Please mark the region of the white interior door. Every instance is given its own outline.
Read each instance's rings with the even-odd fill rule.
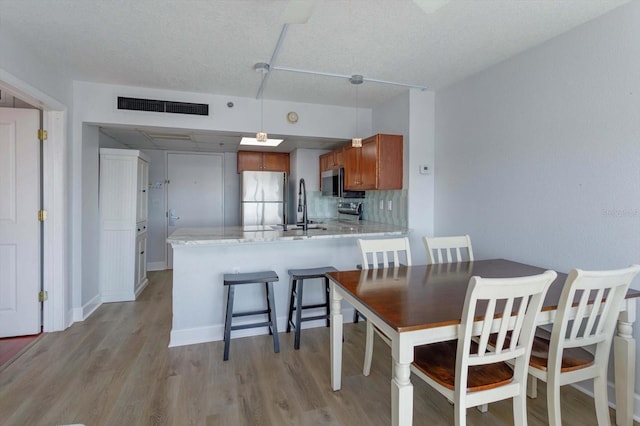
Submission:
[[[38,110],[26,109],[0,108],[0,337],[7,337],[40,333],[40,305],[38,301],[38,293],[40,289],[40,223],[37,217],[39,208],[40,188],[39,141],[37,135],[40,119]]]
[[[167,158],[167,172],[168,176],[167,193],[167,236],[180,227],[205,227],[222,226],[224,222],[224,181],[223,154],[186,154],[168,153]],[[172,268],[173,263],[172,248],[167,243],[167,267]]]

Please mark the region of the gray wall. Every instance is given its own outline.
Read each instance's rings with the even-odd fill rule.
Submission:
[[[62,178],[63,182],[56,182],[55,185],[63,185],[65,196],[70,197],[72,186],[72,175],[67,171],[71,156],[72,148],[71,138],[68,133],[71,127],[73,111],[73,84],[68,75],[64,74],[53,64],[38,56],[32,47],[25,45],[21,39],[8,31],[5,25],[0,25],[0,74],[8,73],[39,91],[48,95],[67,108],[66,113],[65,134],[67,138],[64,144],[63,152],[59,157],[65,174]],[[64,265],[55,264],[56,276],[64,276],[64,309],[62,322],[66,325],[73,316],[71,308],[79,305],[81,286],[76,284],[80,280],[73,276],[71,257],[74,242],[72,213],[70,208],[64,211],[65,219],[56,218],[56,223],[63,222],[63,229],[59,232],[64,235]],[[57,210],[50,213],[50,223],[54,223],[51,214],[56,214]],[[65,205],[72,200],[68,198],[62,201]],[[60,312],[53,312],[56,318],[60,317]]]
[[[150,186],[148,204],[149,202],[147,252],[148,252],[147,263],[150,270],[160,270],[166,268],[166,192],[165,181],[168,177],[166,151],[156,150],[143,150],[150,157],[149,172],[149,182]],[[237,153],[224,153],[224,220],[226,226],[240,225],[239,186],[239,176],[237,172]]]
[[[640,2],[632,2],[604,16],[438,93],[436,97],[436,191],[435,229],[438,235],[470,234],[476,255],[479,259],[502,257],[565,271],[575,268],[594,269],[623,267],[640,260]],[[640,288],[640,282],[637,278],[633,287]]]
[[[80,218],[82,231],[82,247],[89,252],[96,253],[96,256],[88,256],[84,258],[81,267],[82,291],[80,295],[81,299],[81,307],[99,295],[99,250],[100,230],[98,205],[99,181],[95,171],[99,169],[99,157],[100,133],[98,127],[84,124],[83,129],[83,142],[82,159],[84,167],[82,177],[82,213]]]
[[[435,102],[435,93],[414,89],[403,94],[398,96],[385,104],[377,106],[373,111],[374,133],[389,133],[402,134],[404,138],[403,155],[403,187],[402,194],[392,191],[382,191],[386,203],[390,198],[402,200],[406,198],[406,219],[410,232],[409,237],[413,264],[426,264],[426,254],[421,238],[427,235],[433,235],[434,223],[434,174],[424,175],[419,173],[418,164],[425,164],[433,166],[434,162]],[[376,208],[379,202],[375,200],[371,208]],[[394,200],[395,209],[401,206]],[[393,212],[393,214],[405,215],[401,212]]]

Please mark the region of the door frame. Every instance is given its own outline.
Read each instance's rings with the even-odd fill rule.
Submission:
[[[64,105],[46,94],[0,68],[0,89],[42,110],[42,127],[48,134],[47,141],[43,144],[42,165],[43,184],[41,189],[43,196],[43,207],[48,213],[48,217],[43,226],[43,257],[41,261],[43,272],[43,288],[48,294],[48,300],[43,303],[42,319],[44,332],[61,331],[68,327],[72,320],[67,302],[71,289],[67,287],[67,266],[68,252],[67,248],[68,234],[67,205],[68,199],[66,167],[67,159],[65,145],[66,123],[68,112]]]

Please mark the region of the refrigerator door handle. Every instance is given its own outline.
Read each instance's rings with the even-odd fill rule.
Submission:
[[[288,193],[287,174],[283,172],[283,211],[282,215],[283,217],[284,231],[288,230],[287,229],[287,214],[288,202],[287,204]]]

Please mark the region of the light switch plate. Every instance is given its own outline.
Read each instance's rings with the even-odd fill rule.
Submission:
[[[424,164],[419,166],[419,173],[427,175],[431,173],[431,170],[429,166]]]

